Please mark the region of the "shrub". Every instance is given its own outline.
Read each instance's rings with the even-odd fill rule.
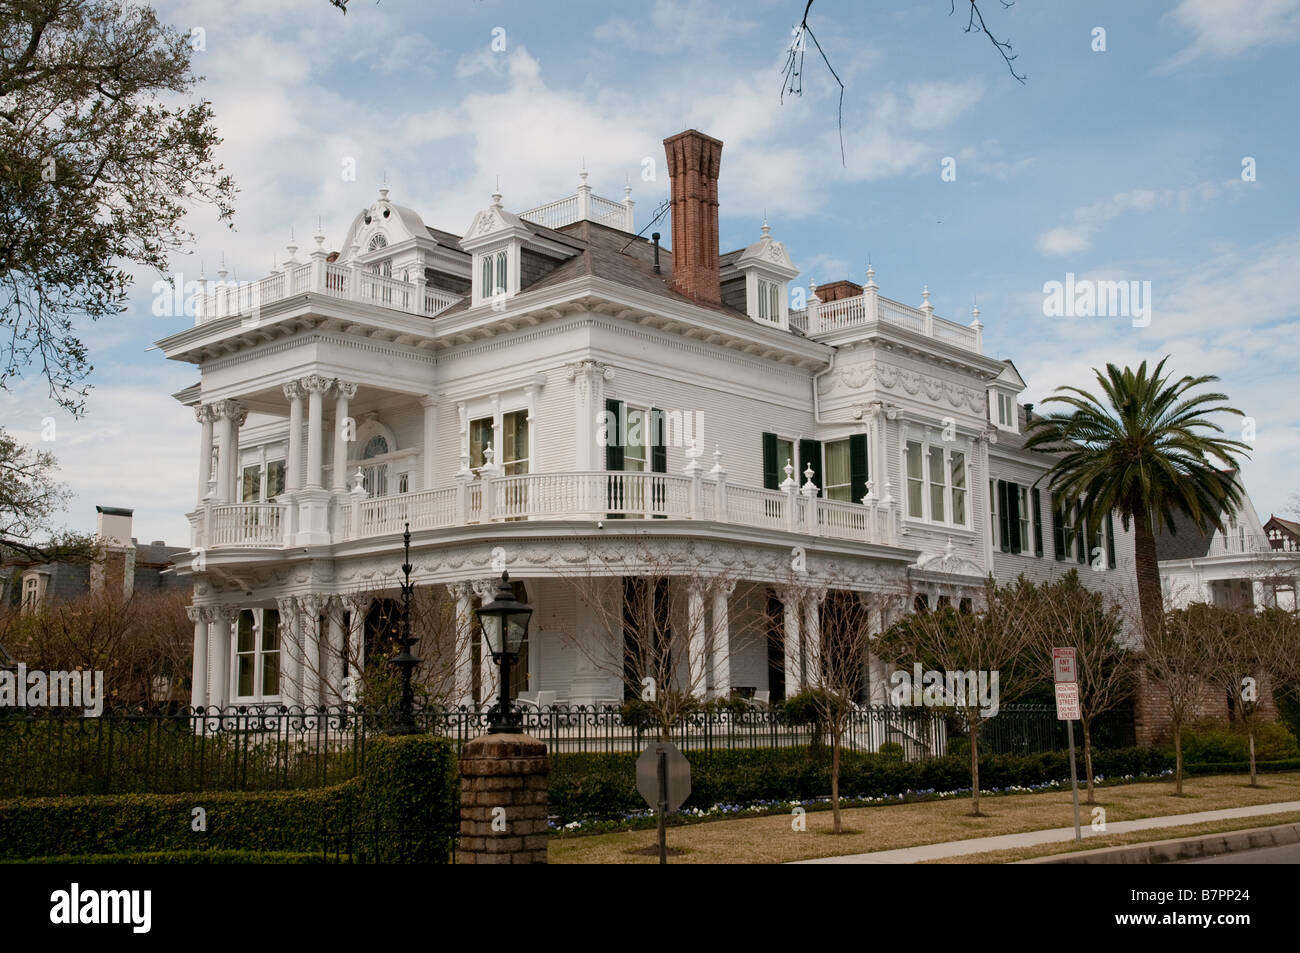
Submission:
[[[389,841],[403,844],[405,861],[417,863],[447,863],[450,858],[450,837],[458,830],[460,779],[454,744],[447,738],[424,734],[396,736],[378,736],[369,741],[366,752],[361,804],[365,822],[379,831],[404,832],[400,837],[389,835]]]
[[[883,742],[878,749],[878,754],[883,757],[894,759],[902,759],[904,756],[904,750],[902,744],[895,742]]]
[[[1246,730],[1239,722],[1229,723],[1208,720],[1197,722],[1183,732],[1184,760],[1189,763],[1213,763],[1244,762],[1249,760],[1249,739]],[[1300,757],[1300,748],[1285,726],[1270,722],[1261,722],[1254,725],[1256,761],[1274,761]]]

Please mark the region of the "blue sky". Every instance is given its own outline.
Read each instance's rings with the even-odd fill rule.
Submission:
[[[988,353],[1014,359],[1037,402],[1062,383],[1089,384],[1093,366],[1170,356],[1178,373],[1219,375],[1232,401],[1257,422],[1246,485],[1262,518],[1282,510],[1300,482],[1296,332],[1300,327],[1300,198],[1294,101],[1300,0],[1052,3],[982,4],[990,28],[1013,41],[1026,84],[1016,83],[986,37],[966,33],[944,0],[815,0],[810,23],[847,87],[844,99],[845,166],[840,161],[834,82],[810,52],[802,97],[779,102],[782,60],[802,0],[542,4],[486,0],[355,0],[346,18],[324,0],[167,2],[155,5],[165,22],[204,33],[194,60],[225,141],[217,153],[241,188],[233,233],[200,209],[189,218],[199,242],[173,268],[190,280],[203,262],[211,278],[222,254],[239,279],[258,278],[284,257],[291,226],[305,248],[320,216],[330,248],[382,183],[433,226],[461,233],[499,178],[506,206],[518,211],[571,192],[584,161],[596,193],[618,199],[630,181],[641,226],[668,191],[661,140],[683,128],[696,127],[724,140],[720,192],[722,249],[738,248],[756,238],[764,211],[808,280],[863,279],[869,257],[883,294],[916,305],[926,284],[938,314],[966,322],[977,296]],[[93,528],[95,504],[135,507],[137,537],[188,543],[185,513],[194,504],[198,425],[169,395],[197,380],[197,372],[145,348],[190,321],[152,316],[154,273],[141,274],[128,314],[84,329],[96,369],[84,419],[57,413],[35,378],[0,396],[0,424],[38,444],[44,417],[57,422],[53,451],[76,497],[65,518],[73,527]],[[1043,284],[1066,276],[1152,282],[1151,325],[1137,329],[1125,318],[1044,318]],[[956,181],[940,179],[945,156],[956,160]],[[1256,180],[1242,181],[1244,157],[1255,159]],[[642,181],[645,156],[655,159],[656,180]],[[346,158],[356,159],[356,182],[340,176]],[[1096,27],[1105,29],[1105,52],[1092,50]]]

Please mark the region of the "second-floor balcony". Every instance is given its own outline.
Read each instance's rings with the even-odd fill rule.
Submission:
[[[897,545],[900,508],[888,491],[879,499],[872,488],[861,503],[818,498],[810,487],[798,488],[791,480],[784,490],[771,490],[733,484],[703,476],[640,472],[551,472],[538,474],[482,476],[425,491],[369,498],[361,490],[337,496],[330,509],[330,539],[334,543],[402,533],[408,522],[413,532],[525,520],[703,520],[748,528],[883,545]],[[295,545],[295,503],[206,504],[192,516],[196,549],[247,548],[277,549]]]
[[[928,301],[928,292],[924,293],[927,302],[920,308],[915,308],[879,295],[870,283],[862,293],[826,302],[818,301],[814,293],[806,308],[789,311],[789,325],[815,337],[857,328],[877,322],[907,329],[921,335],[976,353],[982,353],[982,327],[977,312],[969,326],[937,316]]]

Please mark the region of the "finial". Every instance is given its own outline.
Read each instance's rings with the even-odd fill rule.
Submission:
[[[869,258],[866,274],[867,280],[865,287],[872,288],[876,288],[877,286],[874,280],[875,274]]]
[[[928,285],[923,287],[922,297],[923,301],[921,306],[921,310],[932,311],[933,307],[930,302],[930,294],[928,290]]]
[[[388,199],[389,189],[386,187],[381,187],[379,190],[379,201],[387,203]]]
[[[770,237],[770,229],[766,213],[764,209],[761,232],[764,237]]]

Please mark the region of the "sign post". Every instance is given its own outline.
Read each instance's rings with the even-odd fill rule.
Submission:
[[[1066,720],[1069,750],[1075,833],[1075,841],[1081,841],[1080,811],[1073,723],[1081,715],[1077,675],[1077,657],[1075,648],[1053,648],[1053,661],[1055,697],[1058,720]]]
[[[666,815],[680,807],[690,794],[690,764],[680,750],[670,743],[656,742],[650,744],[639,757],[636,764],[638,791],[656,813],[657,823],[659,863],[667,864],[666,833]]]

